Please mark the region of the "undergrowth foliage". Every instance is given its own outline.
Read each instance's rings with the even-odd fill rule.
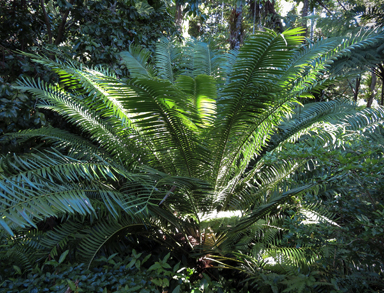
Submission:
[[[233,279],[225,280],[221,277],[219,283],[206,274],[201,280],[191,280],[194,270],[181,266],[181,264],[170,257],[170,253],[157,259],[149,253],[138,253],[134,249],[124,259],[114,254],[106,258],[105,256],[95,259],[94,264],[91,268],[87,268],[84,263],[67,263],[66,259],[69,251],[65,251],[58,260],[51,260],[44,262],[42,266],[36,265],[24,278],[20,267],[13,265],[11,270],[15,272],[14,276],[6,280],[0,280],[0,292],[18,292],[22,293],[33,292],[100,292],[104,293],[111,292],[163,293],[166,289],[174,293],[189,292],[201,292],[200,288],[209,289],[210,292],[240,292],[232,287]]]
[[[300,199],[305,195],[316,196],[329,185],[336,184],[348,174],[345,170],[328,171],[321,176],[316,173],[324,165],[315,153],[317,149],[329,152],[344,146],[347,137],[370,132],[381,127],[384,117],[382,108],[359,110],[354,104],[343,100],[301,105],[302,101],[343,76],[328,73],[329,65],[346,54],[384,40],[383,33],[375,32],[351,39],[328,39],[305,46],[301,29],[292,29],[280,34],[267,30],[250,37],[239,52],[224,53],[200,42],[192,42],[183,50],[164,39],[158,45],[153,57],[144,49],[133,46],[121,54],[122,61],[129,70],[131,78],[118,79],[112,72],[98,68],[88,68],[71,60],[54,60],[42,56],[24,53],[35,61],[49,68],[61,78],[58,84],[48,84],[42,80],[20,79],[17,89],[32,93],[39,101],[38,107],[56,112],[79,129],[79,135],[51,127],[33,129],[5,135],[1,141],[23,143],[31,139],[42,142],[38,148],[22,155],[8,154],[0,158],[0,222],[2,239],[11,243],[11,248],[1,252],[0,258],[17,260],[23,272],[31,271],[37,262],[57,258],[68,249],[71,260],[84,262],[88,268],[97,256],[118,253],[124,257],[128,248],[169,249],[187,266],[195,266],[200,275],[213,266],[236,267],[250,276],[249,285],[258,286],[260,278],[271,281],[272,275],[258,275],[258,268],[280,273],[283,266],[289,274],[299,267],[302,273],[295,275],[296,280],[282,278],[280,286],[293,289],[338,287],[330,281],[316,277],[319,273],[308,268],[318,260],[315,250],[284,245],[285,221],[293,209],[304,219],[333,226],[332,214],[313,201],[302,205]],[[263,260],[268,257],[274,258],[278,265],[269,265]],[[307,176],[305,180],[292,180],[298,173]]]

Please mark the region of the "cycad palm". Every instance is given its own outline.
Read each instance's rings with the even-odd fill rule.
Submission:
[[[329,135],[320,132],[316,124],[338,115],[338,109],[345,110],[346,104],[338,103],[311,108],[308,115],[295,123],[286,121],[285,129],[277,127],[292,110],[293,103],[324,87],[336,78],[327,76],[318,82],[317,77],[325,74],[327,65],[343,53],[383,39],[383,35],[375,34],[358,39],[348,40],[330,39],[305,47],[299,29],[293,29],[278,35],[272,31],[260,32],[249,38],[239,53],[222,54],[213,50],[208,46],[196,42],[185,58],[193,66],[183,64],[179,51],[166,42],[160,43],[155,58],[156,67],[148,63],[149,53],[134,46],[121,55],[131,73],[132,79],[121,80],[106,71],[86,68],[76,63],[55,61],[35,55],[28,55],[36,61],[49,67],[61,77],[61,83],[56,85],[25,79],[20,81],[19,88],[33,93],[40,100],[40,107],[58,112],[82,131],[83,135],[79,136],[53,128],[30,130],[6,136],[20,140],[38,138],[53,143],[51,148],[19,156],[7,155],[1,159],[0,171],[2,191],[0,201],[0,225],[12,235],[20,227],[36,226],[37,222],[51,216],[62,217],[62,224],[46,234],[38,245],[30,240],[29,245],[41,253],[23,259],[27,266],[37,257],[57,254],[57,247],[63,248],[80,239],[78,251],[87,261],[91,261],[99,249],[109,242],[116,251],[128,244],[131,233],[151,233],[152,238],[175,246],[174,234],[192,235],[199,244],[209,243],[211,250],[223,243],[222,239],[231,239],[239,242],[245,230],[261,219],[276,212],[276,207],[294,195],[311,189],[320,183],[312,182],[304,185],[275,188],[289,174],[304,166],[305,160],[299,158],[279,162],[274,166],[264,164],[264,155],[290,142],[301,140],[310,143],[309,133],[316,130],[324,141],[330,142]],[[202,236],[202,217],[216,211],[226,211],[241,210],[242,216],[234,227],[210,238]],[[24,237],[20,238],[24,248],[26,239],[40,237],[37,231],[23,231]],[[382,120],[382,112],[375,112],[377,119],[372,119],[372,124]],[[172,69],[171,64],[180,61],[178,71]],[[353,106],[347,105],[350,112],[355,111]]]

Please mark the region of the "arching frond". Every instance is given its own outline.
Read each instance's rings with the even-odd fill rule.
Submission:
[[[67,131],[55,128],[49,127],[44,127],[39,129],[30,129],[22,131],[15,133],[8,133],[2,137],[0,143],[8,143],[14,140],[19,144],[21,144],[28,140],[33,138],[37,139],[38,138],[47,144],[51,143],[57,149],[66,149],[70,152],[73,151],[75,152],[81,149],[85,152],[83,153],[96,154],[102,152],[102,149],[89,142],[89,140],[77,135],[71,133]]]
[[[274,209],[280,204],[286,201],[292,196],[297,195],[314,187],[318,184],[317,183],[313,183],[294,188],[289,190],[281,194],[277,192],[274,196],[271,196],[269,200],[265,203],[259,206],[253,210],[239,221],[237,225],[231,229],[231,233],[238,232],[244,230],[255,222],[269,213]]]
[[[145,232],[145,227],[150,224],[148,222],[147,224],[143,218],[140,224],[140,221],[134,221],[130,218],[125,217],[121,217],[118,221],[108,220],[102,220],[88,230],[87,233],[88,236],[83,238],[81,242],[79,243],[80,251],[83,260],[87,263],[88,267],[95,257],[96,255],[103,246],[114,237],[119,236],[117,235],[127,229],[131,233],[140,233],[140,230]]]
[[[39,107],[52,110],[58,112],[66,118],[72,123],[79,126],[83,130],[87,132],[90,136],[91,140],[100,145],[112,154],[118,157],[125,156],[121,159],[128,159],[137,147],[137,142],[133,142],[125,137],[132,134],[129,130],[123,130],[126,135],[117,135],[117,133],[122,127],[119,129],[114,128],[115,125],[107,122],[98,115],[97,111],[91,109],[80,99],[82,98],[73,95],[56,86],[48,85],[41,81],[36,82],[32,80],[23,79],[19,84],[19,89],[27,90],[32,93],[38,98],[43,100]],[[127,146],[133,149],[131,154],[128,154],[122,150]]]
[[[375,109],[367,108],[352,115],[347,115],[344,120],[347,125],[346,128],[349,132],[362,133],[367,132],[367,134],[372,133],[374,129],[378,127],[384,123],[384,109],[380,107]]]
[[[63,252],[68,247],[68,243],[74,240],[78,243],[78,236],[80,231],[84,229],[84,225],[80,223],[73,221],[68,221],[59,226],[57,226],[52,230],[48,231],[40,240],[40,244],[43,248],[40,248],[39,254],[43,254],[46,258],[48,255],[54,258],[59,255],[59,252]]]
[[[157,69],[157,75],[161,78],[169,81],[173,83],[176,79],[173,70],[173,65],[180,57],[180,50],[174,46],[168,39],[162,37],[161,42],[157,43],[155,53],[155,61]]]
[[[202,161],[207,162],[204,158],[207,154],[207,152],[202,144],[197,140],[194,122],[198,118],[196,109],[193,105],[191,100],[184,98],[184,93],[172,85],[169,81],[141,79],[134,83],[135,89],[143,98],[139,101],[135,100],[131,101],[127,101],[127,107],[135,109],[138,114],[135,118],[135,123],[140,130],[141,137],[145,139],[148,143],[152,152],[161,163],[161,168],[172,174],[187,174],[193,177],[198,168],[196,167]]]
[[[2,189],[0,203],[2,217],[0,223],[10,234],[14,234],[10,228],[13,222],[21,227],[30,226],[36,227],[35,219],[43,220],[44,218],[64,213],[93,214],[95,211],[89,197],[90,193],[96,192],[103,198],[106,206],[111,208],[111,215],[116,214],[113,210],[113,204],[124,205],[114,194],[113,187],[100,183],[104,180],[118,181],[117,175],[129,178],[129,173],[116,169],[105,161],[100,160],[96,157],[92,161],[77,159],[62,154],[54,150],[28,154],[21,156],[7,156],[0,159],[0,185]]]
[[[222,83],[226,81],[228,67],[230,67],[230,61],[227,59],[232,55],[228,54],[224,55],[221,51],[213,49],[211,44],[199,42],[195,42],[193,45],[193,74],[196,78],[200,74],[212,76],[218,83]]]
[[[335,60],[330,64],[330,72],[334,74],[339,74],[352,73],[357,74],[365,71],[374,65],[380,63],[384,56],[383,47],[384,37],[383,32],[379,30],[376,34],[372,32],[366,33],[359,32],[355,37],[345,41],[341,45],[341,50],[331,59]],[[356,42],[356,45],[352,44]]]
[[[36,263],[39,259],[39,255],[37,253],[42,247],[39,241],[43,233],[36,230],[25,229],[21,231],[20,235],[15,235],[13,238],[13,245],[9,247],[9,249],[0,253],[0,262],[1,260],[3,265],[7,263],[12,265],[15,264],[23,271],[28,271],[35,267]],[[14,263],[9,263],[10,258]],[[0,237],[2,236],[0,233]]]
[[[326,207],[322,206],[321,207],[321,203],[313,203],[308,205],[307,205],[299,209],[299,213],[305,217],[307,219],[303,222],[306,224],[319,224],[321,223],[328,224],[340,227],[337,223],[332,220],[334,216]]]
[[[79,95],[80,99],[74,99],[77,103],[81,102],[88,107],[98,110],[99,117],[106,117],[112,119],[117,116],[119,123],[132,130],[133,125],[130,125],[130,117],[125,108],[121,104],[120,97],[134,97],[138,95],[128,87],[114,75],[107,70],[91,68],[83,68],[82,64],[76,63],[74,60],[63,62],[58,59],[55,61],[43,56],[27,53],[23,53],[34,61],[42,64],[50,68],[60,76],[62,85],[67,89],[75,91],[72,97]],[[31,86],[31,82],[27,80],[23,80],[27,83],[20,82],[22,86]],[[56,86],[58,88],[63,91],[62,87]],[[44,102],[44,96],[37,96],[42,98]],[[116,92],[116,86],[120,90]],[[70,95],[71,91],[66,92]],[[40,86],[43,83],[39,82]]]
[[[222,98],[218,102],[218,106],[222,109],[220,113],[222,116],[217,121],[216,132],[220,134],[215,152],[220,156],[216,159],[217,165],[215,171],[219,179],[222,175],[221,168],[229,169],[229,167],[238,155],[244,144],[253,132],[249,132],[248,126],[259,129],[259,134],[252,141],[257,142],[252,149],[257,150],[263,144],[279,121],[278,115],[259,118],[264,113],[269,113],[280,112],[280,107],[274,111],[270,111],[270,107],[277,102],[279,89],[275,89],[275,85],[279,83],[278,78],[280,72],[283,73],[293,53],[292,49],[296,46],[300,44],[301,38],[295,36],[290,32],[283,36],[277,35],[270,31],[265,32],[261,32],[248,40],[248,41],[242,48],[233,67],[230,83],[224,89]],[[237,137],[239,144],[235,145],[228,139],[231,137]],[[275,93],[269,96],[268,92]],[[260,122],[255,124],[255,119]]]
[[[120,57],[122,58],[121,62],[127,67],[129,71],[131,76],[135,78],[136,77],[144,76],[153,77],[154,75],[153,70],[150,64],[148,64],[151,53],[149,50],[140,46],[131,44],[129,47],[129,51],[120,52]]]
[[[199,75],[194,78],[183,75],[180,75],[176,81],[176,85],[180,87],[185,93],[189,95],[192,102],[197,111],[198,116],[200,120],[200,126],[205,127],[212,125],[216,116],[216,106],[217,92],[214,80],[211,76],[203,75]]]

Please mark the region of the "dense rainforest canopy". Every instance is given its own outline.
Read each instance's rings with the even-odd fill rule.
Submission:
[[[0,292],[338,292],[381,292],[384,284],[384,136],[384,5],[378,1],[268,1],[49,0],[0,0],[0,278]]]

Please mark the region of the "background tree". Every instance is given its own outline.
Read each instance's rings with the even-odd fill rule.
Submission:
[[[119,65],[119,52],[128,48],[131,43],[137,43],[145,46],[153,51],[157,40],[162,36],[178,36],[169,7],[162,1],[129,1],[86,1],[74,0],[69,2],[65,1],[15,1],[1,0],[0,19],[0,26],[7,29],[0,30],[0,49],[2,56],[0,63],[0,96],[2,100],[0,116],[0,134],[28,128],[46,126],[46,118],[56,126],[60,125],[65,128],[69,126],[56,115],[46,113],[47,117],[35,107],[36,101],[21,93],[12,87],[16,79],[21,76],[31,76],[40,78],[48,81],[54,78],[51,73],[35,63],[31,63],[27,57],[17,54],[16,50],[49,54],[46,50],[59,50],[63,56],[80,60],[90,66],[102,65],[108,67],[120,76],[127,74],[124,66]]]

